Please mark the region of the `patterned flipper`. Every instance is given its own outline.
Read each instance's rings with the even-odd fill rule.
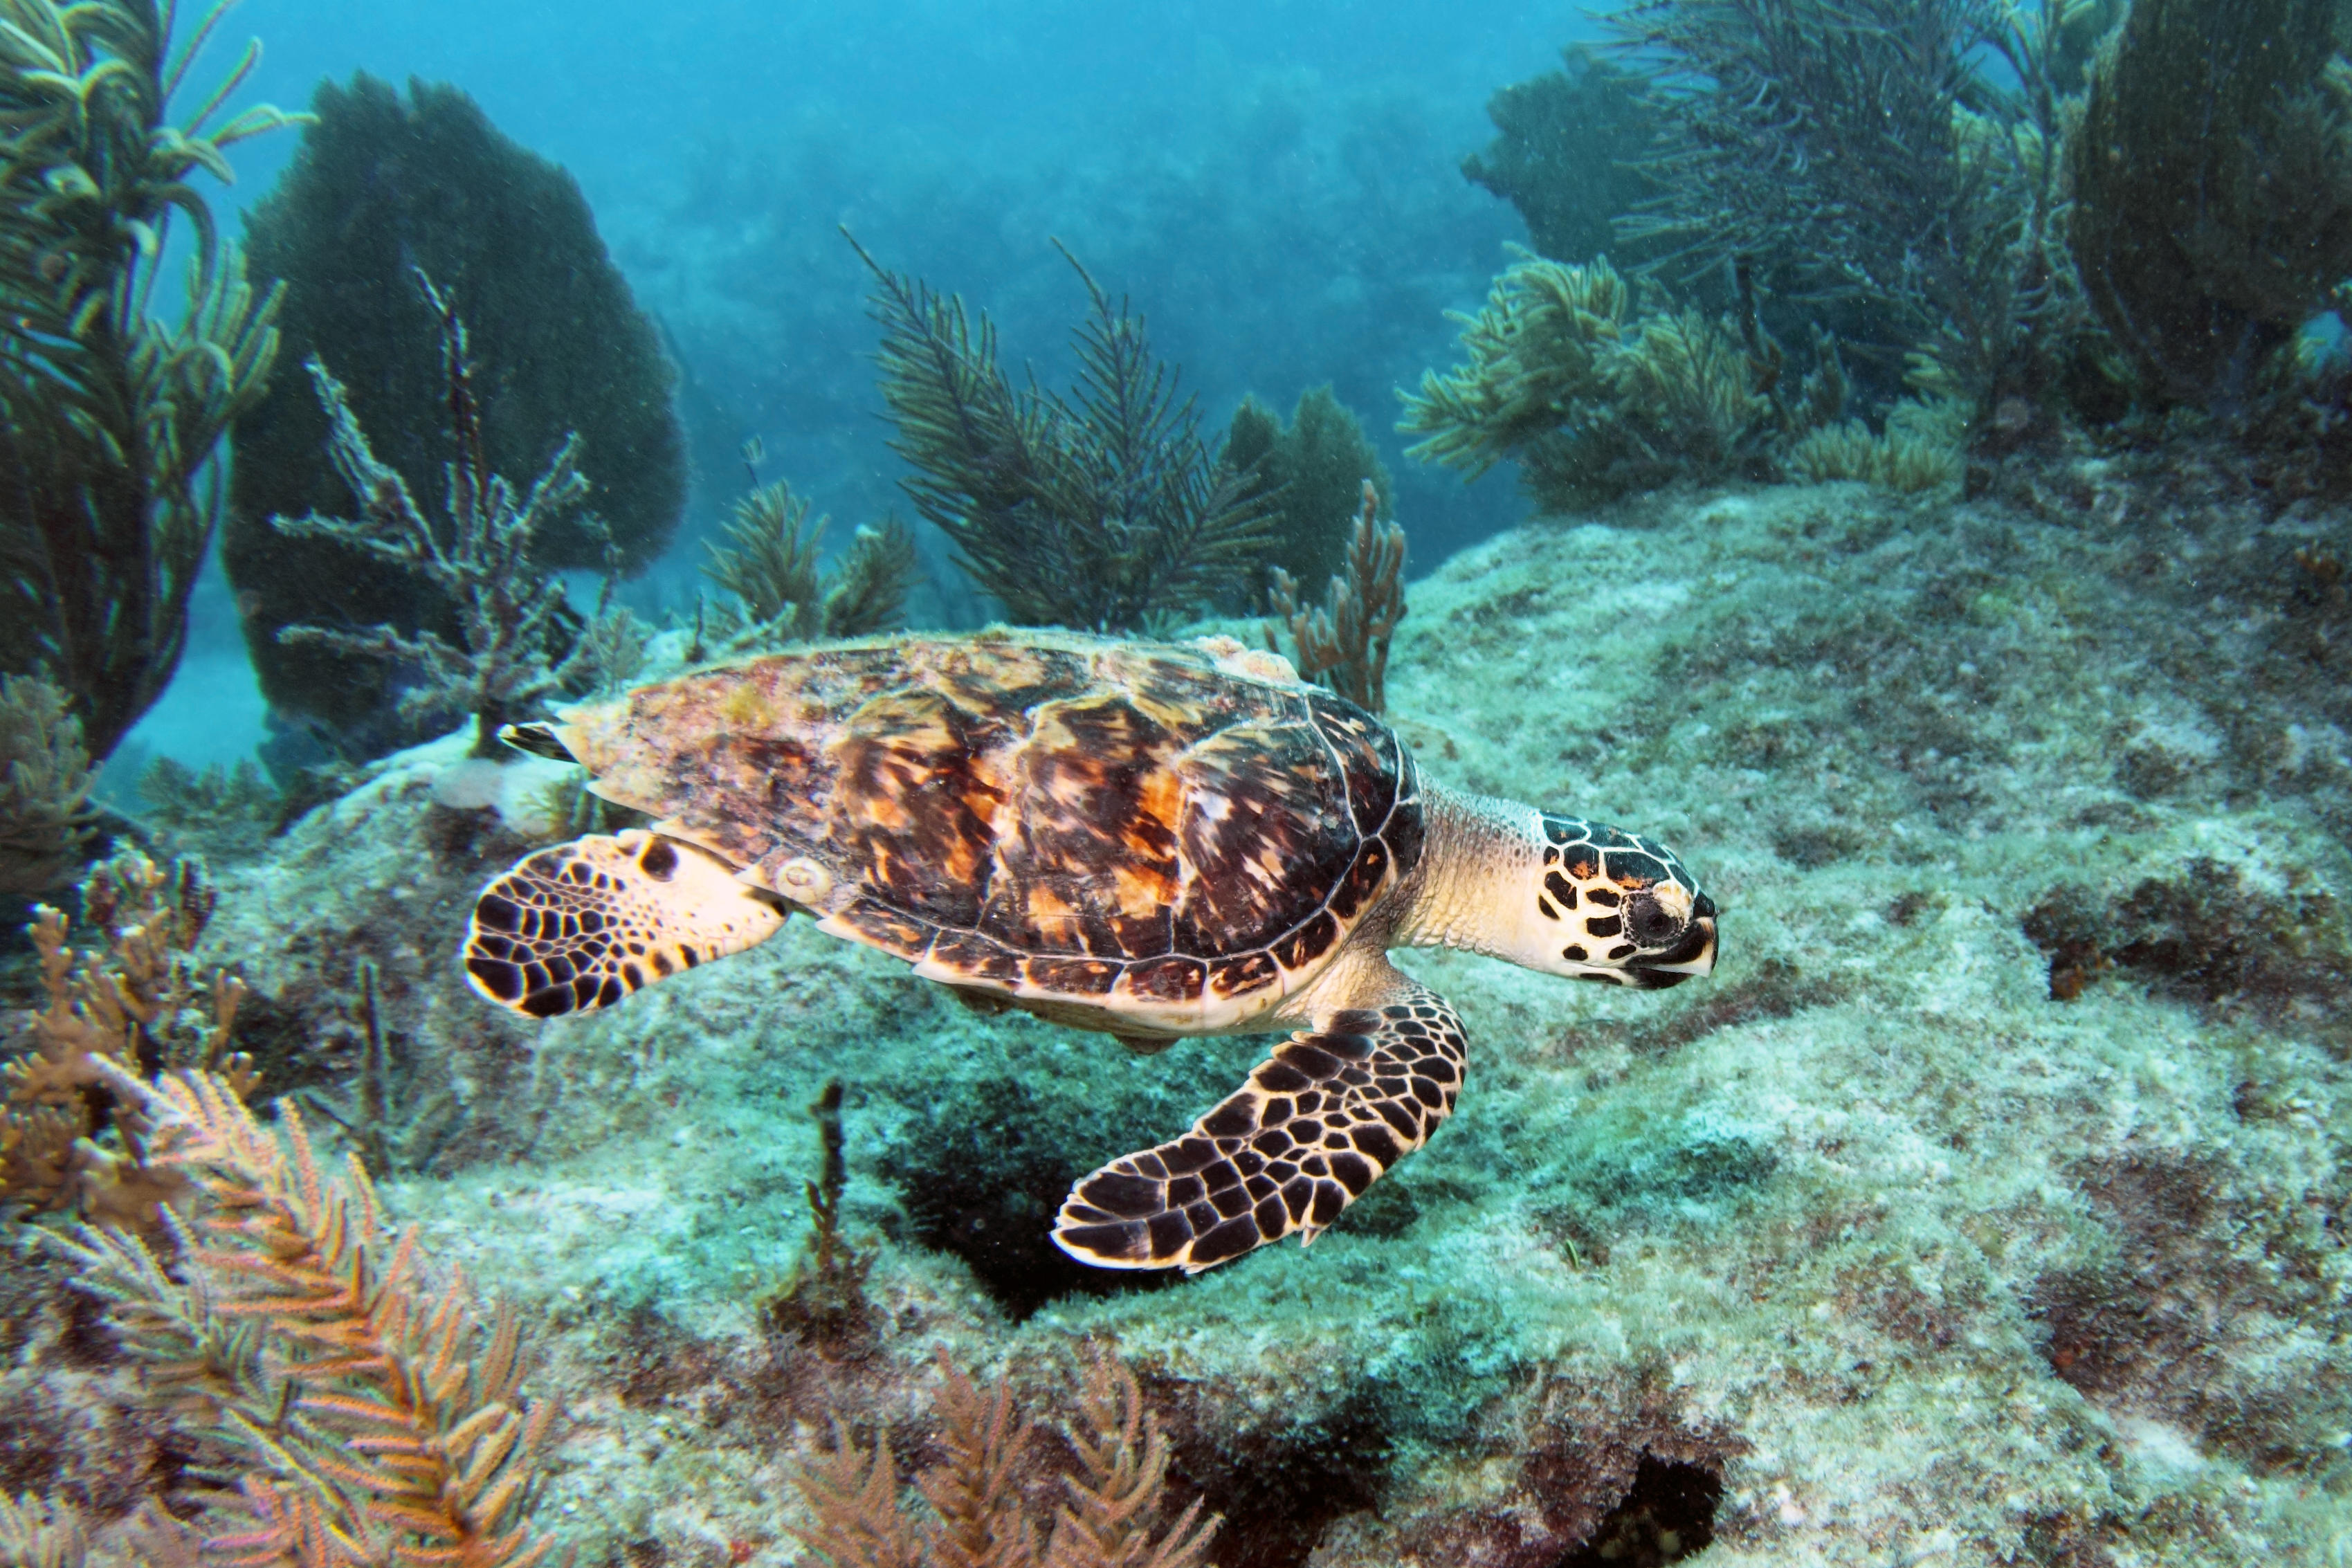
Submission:
[[[593,836],[533,853],[488,885],[477,900],[464,950],[465,969],[478,992],[505,1006],[541,1018],[611,1005],[646,984],[753,945],[781,928],[785,912],[775,901],[737,881],[728,864],[698,848],[638,829],[614,837]]]
[[[1385,1006],[1337,1011],[1282,1044],[1240,1089],[1205,1115],[1182,1138],[1115,1161],[1076,1184],[1059,1212],[1054,1239],[1066,1253],[1090,1266],[1129,1268],[1181,1268],[1192,1274],[1298,1230],[1308,1242],[1382,1173],[1414,1149],[1450,1114],[1462,1080],[1466,1051],[1459,1019],[1444,999],[1400,975],[1394,1001]]]

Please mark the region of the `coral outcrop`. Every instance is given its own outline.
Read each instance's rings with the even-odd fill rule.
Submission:
[[[218,459],[229,427],[262,399],[278,350],[278,293],[249,288],[239,251],[220,238],[208,205],[191,181],[201,173],[229,180],[228,148],[288,121],[267,105],[211,123],[258,59],[257,44],[190,115],[174,123],[170,105],[226,5],[214,5],[184,39],[171,37],[175,9],[139,0],[10,0],[0,25],[0,312],[11,324],[0,346],[0,672],[45,673],[70,696],[87,751],[102,760],[169,684],[184,644],[189,599],[223,512]],[[175,321],[157,318],[152,306],[175,216],[193,232],[185,307]]]
[[[293,166],[248,218],[255,265],[288,283],[280,321],[290,363],[319,358],[337,374],[386,466],[422,483],[458,461],[488,474],[541,474],[568,443],[587,488],[573,516],[549,519],[527,558],[534,574],[568,569],[635,573],[659,556],[674,534],[687,487],[683,433],[671,404],[676,377],[651,320],[635,305],[571,174],[500,134],[467,93],[447,85],[412,81],[407,95],[362,73],[348,84],[322,83]],[[325,725],[343,752],[367,758],[424,738],[429,731],[394,711],[404,689],[400,672],[348,647],[278,638],[287,626],[390,624],[400,636],[453,637],[464,608],[435,583],[320,535],[292,539],[271,527],[272,516],[337,515],[347,504],[340,475],[324,460],[332,425],[305,377],[287,376],[238,419],[234,514],[223,536],[223,559],[242,602],[249,651],[267,698],[289,719]],[[438,313],[412,282],[421,267],[467,320],[479,371],[478,448],[461,450],[448,416]]]
[[[1192,1502],[1224,1520],[1202,1556],[1227,1568],[1541,1568],[1611,1562],[2095,1563],[2233,1568],[2326,1559],[2347,1529],[2352,1257],[2341,1244],[2352,972],[2352,651],[2334,562],[2351,545],[2342,512],[2269,494],[2223,453],[2013,458],[1977,494],[1801,485],[1654,492],[1491,541],[1416,581],[1386,679],[1389,716],[1432,779],[1655,825],[1687,853],[1723,906],[1723,961],[1710,981],[1656,994],[1563,984],[1463,953],[1399,955],[1462,1007],[1475,1051],[1449,1131],[1316,1240],[1156,1286],[1045,1268],[1049,1219],[1070,1178],[1202,1107],[1264,1055],[1262,1039],[1182,1041],[1150,1058],[1023,1015],[980,1016],[898,965],[793,921],[772,941],[594,1015],[533,1026],[478,1002],[452,962],[472,890],[530,845],[520,821],[452,795],[467,733],[387,760],[223,878],[195,961],[243,966],[238,1041],[268,1059],[272,1090],[357,1072],[352,961],[375,963],[384,1049],[465,1110],[431,1159],[371,1182],[415,1234],[429,1301],[461,1268],[481,1300],[512,1298],[540,1348],[529,1388],[570,1414],[540,1450],[527,1512],[595,1560],[687,1568],[815,1563],[823,1510],[946,1531],[918,1480],[986,1450],[999,1386],[1031,1438],[976,1488],[1043,1542],[1087,1479],[1110,1421],[1070,1421],[1076,1373],[1106,1348],[1135,1375],[1131,1479],[1150,1472],[1151,1416],[1166,1442],[1155,1543]],[[0,1488],[79,1500],[95,1553],[121,1540],[141,1491],[196,1502],[100,1326],[27,1307],[38,1270],[3,1270],[0,1392]],[[85,1494],[70,1452],[73,1420],[103,1427],[126,1474]],[[951,1433],[940,1353],[979,1373],[975,1443]],[[857,1458],[821,1500],[794,1484],[845,1436]],[[826,1259],[856,1274],[856,1326],[824,1310]],[[300,1107],[325,1181],[329,1130]]]

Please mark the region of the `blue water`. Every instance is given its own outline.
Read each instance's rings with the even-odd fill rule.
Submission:
[[[1597,32],[1573,5],[1355,5],[1328,0],[1114,8],[1073,4],[638,6],[251,0],[232,13],[191,80],[201,92],[253,35],[267,53],[240,101],[301,107],[322,77],[447,79],[472,93],[500,129],[574,174],[638,300],[668,327],[693,386],[687,415],[698,477],[677,548],[632,593],[648,610],[690,599],[701,539],[733,492],[735,445],[758,433],[780,474],[846,524],[900,509],[873,382],[864,272],[836,231],[846,223],[879,258],[987,310],[1002,325],[1008,361],[1059,380],[1082,295],[1050,242],[1058,237],[1149,318],[1157,351],[1181,368],[1213,432],[1247,391],[1283,407],[1324,381],[1367,422],[1396,475],[1416,574],[1521,517],[1525,504],[1506,474],[1473,486],[1400,460],[1393,391],[1449,357],[1447,310],[1474,308],[1521,225],[1512,209],[1461,178],[1460,159],[1486,142],[1488,94],[1554,66],[1562,45]],[[225,583],[215,570],[199,596],[178,681],[133,734],[131,751],[226,763],[262,739],[262,713]],[[299,143],[285,132],[236,149],[237,185],[214,197],[223,213],[265,194]]]

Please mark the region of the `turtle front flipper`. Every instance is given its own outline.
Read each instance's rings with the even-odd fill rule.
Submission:
[[[1400,975],[1392,1001],[1380,1007],[1337,1010],[1280,1045],[1245,1084],[1177,1140],[1116,1160],[1076,1184],[1059,1212],[1053,1240],[1078,1261],[1104,1268],[1201,1270],[1298,1230],[1308,1242],[1377,1178],[1422,1143],[1453,1109],[1465,1063],[1465,1036],[1454,1009],[1436,994]]]
[[[705,850],[640,829],[612,837],[593,836],[536,852],[491,882],[477,899],[464,948],[464,966],[476,990],[502,1005],[541,1018],[611,1005],[647,984],[753,945],[779,930],[786,913],[780,901],[737,880],[730,866]]]

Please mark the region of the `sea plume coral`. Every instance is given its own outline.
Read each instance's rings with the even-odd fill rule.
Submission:
[[[1342,568],[1362,483],[1370,481],[1384,506],[1393,508],[1395,485],[1355,414],[1326,385],[1310,388],[1299,397],[1287,422],[1255,395],[1245,396],[1231,420],[1223,456],[1227,466],[1248,476],[1251,495],[1269,507],[1272,541],[1264,563],[1270,574],[1277,567],[1302,583],[1316,584]]]
[[[1301,677],[1323,681],[1342,696],[1374,713],[1384,711],[1386,667],[1393,635],[1407,612],[1402,574],[1407,544],[1401,526],[1379,523],[1379,494],[1370,479],[1361,481],[1360,509],[1348,538],[1344,574],[1331,576],[1322,606],[1301,602],[1297,581],[1278,567],[1270,604],[1275,618],[1265,629],[1269,650],[1282,652],[1277,627],[1288,630],[1296,651],[1292,661]]]
[[[485,1313],[460,1275],[430,1280],[415,1232],[393,1235],[356,1156],[339,1175],[320,1168],[298,1109],[281,1101],[281,1133],[262,1127],[226,1079],[194,1070],[164,1078],[151,1092],[158,1161],[193,1189],[193,1217],[169,1227],[175,1246],[161,1253],[134,1235],[85,1226],[66,1247],[122,1338],[188,1428],[234,1456],[244,1474],[242,1503],[215,1508],[206,1520],[211,1554],[243,1568],[532,1568],[556,1545],[528,1519],[541,1451],[556,1412],[552,1403],[524,1398],[521,1322],[503,1305]]]
[[[1092,1360],[1083,1378],[1076,1420],[1064,1430],[1079,1467],[1063,1479],[1066,1495],[1057,1507],[1041,1511],[1024,1491],[1036,1464],[1034,1426],[1015,1409],[1009,1378],[984,1395],[942,1352],[936,1411],[942,1458],[919,1475],[915,1487],[929,1506],[929,1517],[910,1517],[900,1502],[893,1457],[886,1438],[865,1449],[838,1421],[830,1447],[802,1462],[794,1479],[814,1520],[800,1539],[835,1568],[1199,1568],[1219,1520],[1202,1521],[1197,1499],[1171,1523],[1162,1524],[1170,1448],[1130,1371],[1106,1352]]]
[[[756,487],[737,500],[727,531],[729,545],[705,545],[711,557],[703,574],[737,600],[727,625],[719,628],[728,654],[816,637],[854,637],[893,628],[902,622],[905,600],[920,574],[912,531],[893,517],[877,528],[860,527],[834,573],[821,570],[820,553],[827,516],[810,518],[811,503],[781,479]]]
[[[27,1495],[15,1500],[0,1492],[0,1563],[6,1568],[81,1568],[89,1554],[89,1535],[79,1511],[69,1502],[61,1499],[42,1500]]]
[[[903,483],[919,513],[949,535],[975,584],[1002,602],[1014,622],[1101,631],[1139,631],[1157,618],[1191,612],[1250,569],[1269,543],[1266,511],[1244,476],[1213,458],[1200,436],[1194,401],[1177,396],[1175,374],[1151,353],[1142,321],[1069,258],[1089,297],[1090,317],[1074,334],[1080,377],[1071,397],[1014,386],[1000,364],[994,327],[983,315],[975,328],[960,300],[938,295],[921,281],[888,272],[859,247],[877,280],[871,305],[884,333],[879,356],[883,396],[899,430],[894,447],[917,470]]]
[[[1628,56],[1643,64],[1666,130],[1640,165],[1658,194],[1618,225],[1623,237],[1675,253],[1670,264],[1691,277],[1740,259],[1786,293],[1861,305],[1894,328],[1882,347],[1926,355],[1934,389],[1984,404],[2044,382],[2077,302],[2062,235],[2057,158],[2078,17],[2094,6],[2054,0],[1646,0],[1611,17]]]

